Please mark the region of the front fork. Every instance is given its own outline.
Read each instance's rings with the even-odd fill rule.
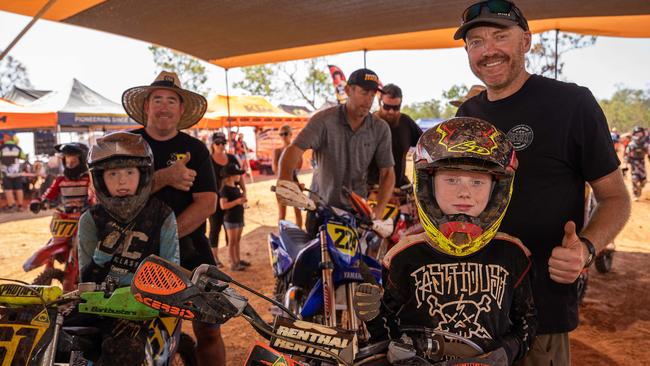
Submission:
[[[50,366],[54,365],[55,360],[58,341],[62,326],[64,318],[61,314],[57,313],[55,323],[54,333],[51,341],[45,350],[42,358],[41,359],[40,365],[45,366]]]
[[[333,282],[333,272],[334,266],[328,251],[326,229],[324,225],[320,229],[321,260],[320,267],[321,265],[322,274],[324,310],[325,325],[333,327],[336,327],[337,322],[336,317],[336,307],[335,290]]]
[[[324,315],[324,319],[325,325],[332,327],[337,327],[336,302],[335,289],[333,281],[333,274],[334,266],[328,251],[326,231],[323,225],[320,230],[321,258],[322,280],[323,285]],[[353,299],[356,288],[356,283],[346,283],[345,288],[346,308],[347,316],[344,317],[346,321],[347,329],[355,331],[360,331],[360,322],[354,311]]]

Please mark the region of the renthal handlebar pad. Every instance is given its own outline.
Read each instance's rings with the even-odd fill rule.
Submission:
[[[240,314],[243,309],[241,302],[241,296],[237,295],[232,289],[210,292],[205,292],[191,281],[192,273],[178,265],[152,254],[142,262],[136,272],[131,285],[131,290],[136,300],[165,314],[189,320],[196,320],[207,323],[221,324],[231,318]]]

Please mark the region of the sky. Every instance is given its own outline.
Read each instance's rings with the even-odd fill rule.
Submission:
[[[39,20],[12,50],[9,54],[21,61],[28,69],[30,79],[36,88],[61,90],[66,88],[73,77],[118,103],[123,91],[132,86],[150,84],[155,77],[155,66],[147,43],[101,32],[54,22]],[[371,51],[366,54],[367,67],[376,71],[383,83],[395,83],[403,89],[405,104],[439,98],[442,92],[455,84],[473,85],[479,82],[470,71],[465,52],[462,48],[449,49],[410,51]],[[598,99],[610,97],[619,86],[641,89],[650,89],[650,39],[640,39],[599,37],[595,45],[584,49],[571,51],[563,56],[565,64],[564,79],[589,87]],[[6,47],[28,22],[30,18],[0,11],[0,49]],[[348,75],[355,69],[363,67],[363,52],[353,52],[325,57],[327,63],[337,65]],[[224,69],[210,64],[209,69],[210,87],[214,93],[226,94]],[[230,69],[228,75],[231,85],[243,77],[239,69]],[[230,94],[246,94],[231,87]],[[276,103],[293,101],[273,99]]]

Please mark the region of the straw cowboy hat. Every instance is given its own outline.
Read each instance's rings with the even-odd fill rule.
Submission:
[[[485,87],[481,85],[473,85],[468,92],[466,96],[461,99],[457,100],[450,101],[449,103],[453,105],[454,106],[459,107],[461,104],[477,95],[486,90],[486,87]]]
[[[129,116],[141,125],[146,126],[147,122],[147,118],[144,109],[144,102],[148,96],[153,90],[160,89],[167,89],[173,91],[178,94],[181,98],[184,110],[179,122],[177,129],[180,130],[188,128],[199,122],[205,113],[207,108],[207,100],[201,95],[182,88],[180,81],[176,73],[172,72],[162,71],[156,78],[151,85],[134,87],[126,90],[122,96],[122,103],[123,107]]]

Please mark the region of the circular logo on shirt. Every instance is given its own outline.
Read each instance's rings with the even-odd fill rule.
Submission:
[[[525,149],[530,146],[533,140],[534,136],[533,129],[529,126],[524,124],[520,124],[513,127],[507,132],[507,138],[512,142],[513,146],[516,151],[520,151]]]

